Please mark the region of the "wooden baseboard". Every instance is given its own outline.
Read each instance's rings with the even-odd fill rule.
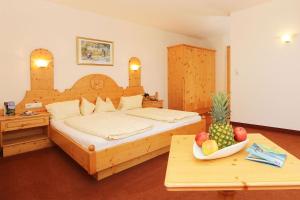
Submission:
[[[260,125],[250,124],[238,122],[231,122],[233,126],[239,126],[251,128],[260,129],[267,130],[265,131],[280,132],[294,134],[300,134],[300,131],[299,130],[295,130],[279,128],[266,126]]]

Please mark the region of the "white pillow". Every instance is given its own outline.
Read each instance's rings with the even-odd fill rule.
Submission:
[[[97,97],[96,105],[95,110],[95,112],[114,112],[116,110],[111,100],[109,99],[111,98],[106,98],[106,101],[104,101],[99,97]]]
[[[82,99],[80,107],[80,111],[83,116],[92,114],[95,108],[95,105],[94,104],[90,102],[86,99],[82,97]]]
[[[54,119],[58,120],[76,116],[80,115],[79,102],[79,100],[74,100],[70,101],[58,102],[50,104],[49,104],[45,106],[47,110],[51,115],[51,118]]]
[[[120,100],[120,103],[118,109],[121,110],[127,110],[137,108],[141,108],[142,106],[143,96],[141,95],[137,95],[133,96],[130,96],[126,97],[122,96]]]

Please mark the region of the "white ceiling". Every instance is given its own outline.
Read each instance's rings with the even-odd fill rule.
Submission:
[[[70,6],[79,9],[91,11],[103,15],[119,18],[138,23],[153,26],[165,30],[200,38],[219,36],[228,33],[229,29],[229,17],[230,13],[236,11],[254,6],[271,0],[50,0],[50,1]]]

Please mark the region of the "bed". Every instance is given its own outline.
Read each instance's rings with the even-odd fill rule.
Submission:
[[[156,135],[167,131],[196,123],[201,122],[201,116],[194,116],[180,121],[175,123],[168,123],[149,119],[145,119],[148,123],[153,125],[151,129],[147,130],[135,135],[120,139],[113,140],[109,140],[93,135],[84,132],[71,127],[64,123],[64,120],[51,120],[50,124],[52,128],[57,130],[65,136],[69,137],[75,142],[79,144],[84,148],[88,149],[91,144],[93,144],[96,151],[101,151],[110,148],[123,144],[139,140],[147,137]],[[125,113],[118,111],[113,114],[122,115],[126,115]],[[134,119],[139,117],[134,117],[128,116]]]
[[[86,170],[89,174],[94,176],[98,180],[102,179],[157,156],[168,152],[172,135],[177,134],[196,134],[197,132],[205,130],[205,119],[201,119],[200,115],[187,120],[174,123],[157,122],[149,119],[154,125],[154,128],[149,131],[122,139],[108,142],[101,138],[94,138],[97,136],[86,135],[66,126],[62,121],[51,121],[49,131],[49,138]],[[145,93],[141,86],[123,88],[117,85],[115,81],[106,75],[100,74],[92,74],[84,77],[78,80],[71,89],[60,92],[56,90],[32,90],[27,92],[25,97],[19,105],[20,109],[26,103],[37,99],[46,105],[51,103],[85,98],[94,103],[97,97],[105,98],[109,96],[116,108],[119,103],[121,96],[131,96]]]

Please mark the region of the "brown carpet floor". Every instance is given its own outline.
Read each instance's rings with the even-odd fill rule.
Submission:
[[[158,157],[98,182],[90,176],[58,147],[51,148],[0,159],[0,200],[46,200],[50,199],[79,200],[120,200],[124,199],[129,200],[164,200],[168,199],[177,200],[181,199],[190,200],[211,200],[220,199],[217,192],[167,192],[163,186],[167,160],[167,154]],[[300,200],[300,190],[288,190],[284,191],[238,191],[235,197],[236,200]],[[300,135],[251,129],[248,129],[249,132],[260,132],[299,158],[300,158]]]

